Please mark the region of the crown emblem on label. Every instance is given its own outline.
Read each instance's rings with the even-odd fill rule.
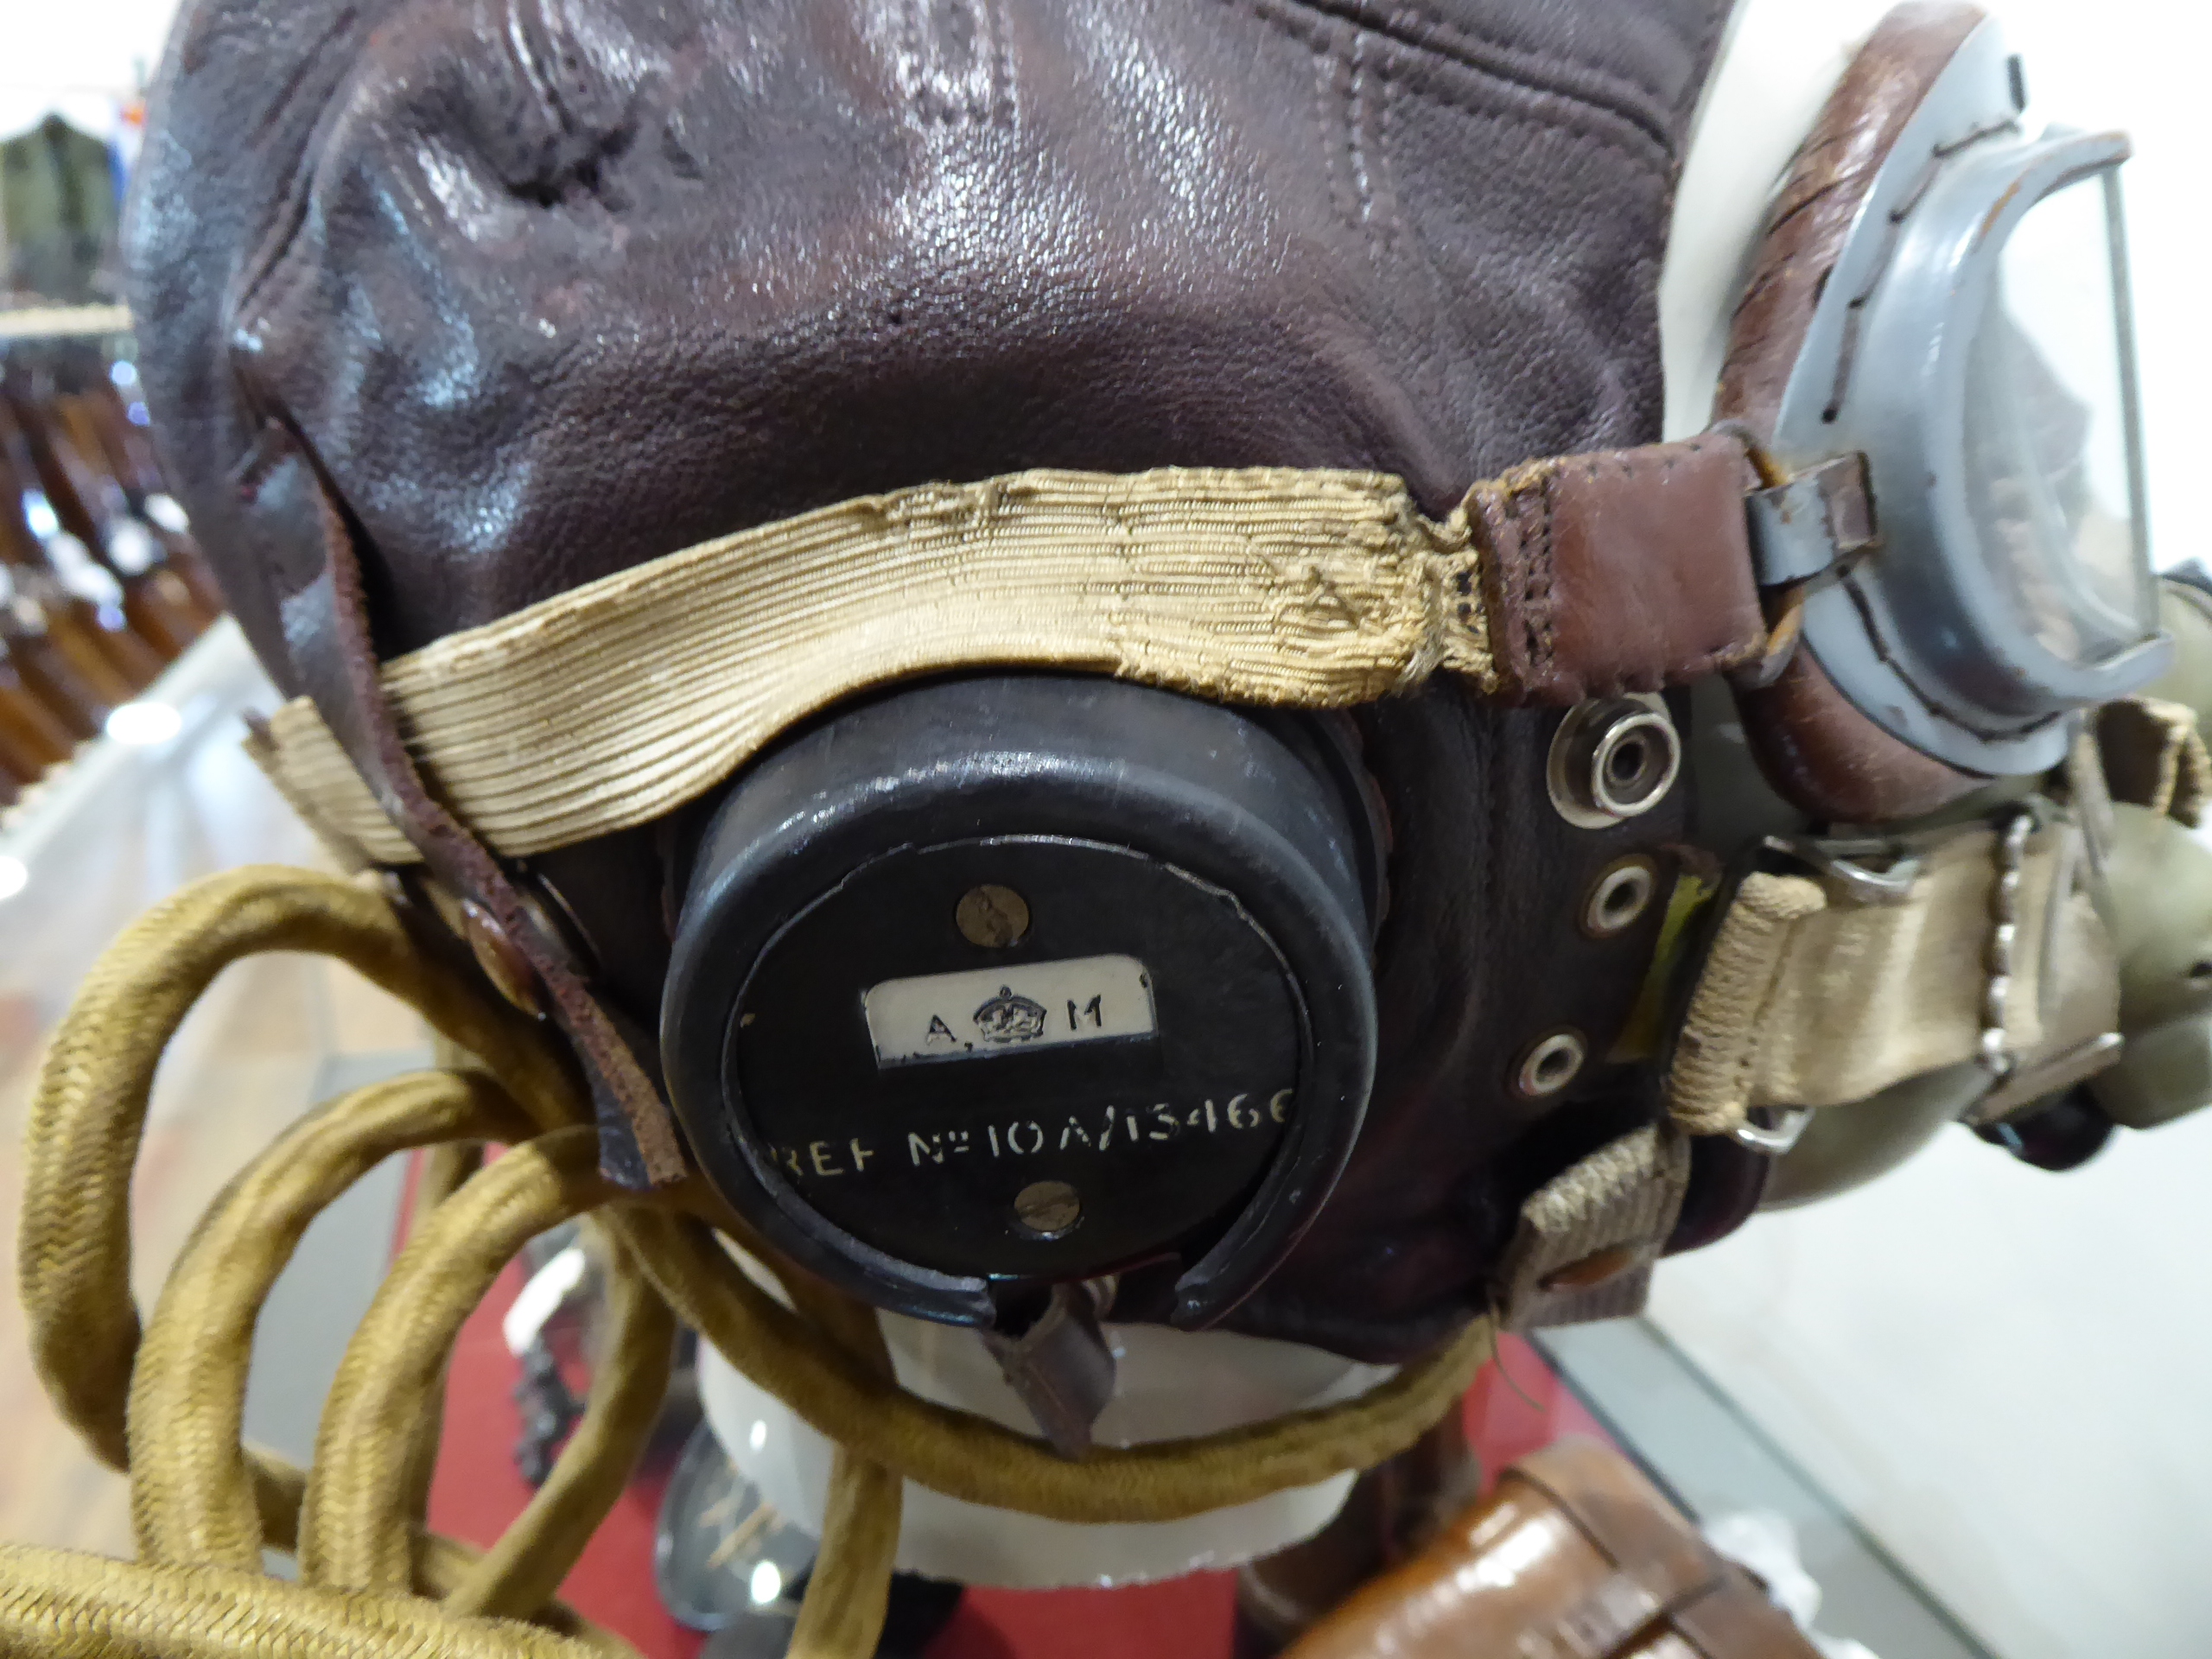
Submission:
[[[1042,1005],[1028,998],[1014,994],[1009,986],[1001,986],[997,995],[979,1006],[972,1018],[982,1042],[997,1045],[1027,1042],[1042,1035],[1048,1013]]]

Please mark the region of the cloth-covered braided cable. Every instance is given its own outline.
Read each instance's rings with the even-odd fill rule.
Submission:
[[[804,1659],[861,1659],[880,1633],[906,1479],[975,1502],[1065,1521],[1135,1522],[1180,1518],[1371,1465],[1409,1445],[1461,1394],[1491,1347],[1484,1322],[1360,1399],[1203,1438],[1096,1450],[1076,1462],[986,1420],[918,1398],[895,1384],[873,1313],[783,1263],[696,1182],[638,1196],[604,1183],[582,1087],[558,1046],[442,950],[427,947],[383,887],[300,870],[258,866],[207,879],[176,894],[129,929],[98,963],[53,1040],[29,1113],[19,1270],[35,1361],[57,1408],[101,1458],[130,1477],[136,1563],[0,1544],[0,1655],[586,1655],[628,1650],[553,1599],[554,1591],[620,1493],[658,1411],[679,1320],[838,1446],[823,1540],[791,1651]],[[475,1064],[393,1078],[330,1101],[289,1127],[217,1197],[178,1259],[143,1331],[130,1294],[130,1188],[156,1070],[175,1028],[218,973],[241,957],[283,950],[333,956],[412,1007]],[[612,1332],[582,1419],[537,1497],[488,1552],[426,1531],[423,1516],[447,1364],[460,1325],[527,1238],[584,1215],[608,1246]],[[427,1147],[426,1207],[347,1348],[306,1471],[240,1441],[246,1372],[259,1308],[312,1218],[382,1159]],[[791,1306],[756,1287],[724,1246],[726,1236],[775,1268]],[[264,1548],[296,1554],[296,1584],[263,1573]],[[476,1170],[483,1142],[508,1149]]]

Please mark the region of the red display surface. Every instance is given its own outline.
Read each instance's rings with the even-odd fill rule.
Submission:
[[[1123,1659],[1135,1653],[1166,1659],[1225,1659],[1230,1651],[1234,1574],[1212,1573],[1129,1589],[1040,1592],[972,1591],[928,1651],[928,1659]],[[512,1462],[520,1420],[511,1394],[520,1373],[501,1336],[499,1319],[521,1286],[521,1270],[512,1266],[462,1331],[450,1370],[444,1439],[429,1505],[431,1527],[477,1545],[489,1545],[531,1496]],[[664,1459],[632,1483],[563,1585],[563,1595],[580,1613],[620,1633],[649,1659],[694,1659],[705,1638],[677,1624],[662,1608],[654,1589],[652,1562],[655,1521],[668,1466]],[[1464,1401],[1468,1432],[1488,1475],[1565,1433],[1605,1436],[1599,1425],[1526,1342],[1509,1336],[1500,1346],[1502,1364],[1486,1367]]]

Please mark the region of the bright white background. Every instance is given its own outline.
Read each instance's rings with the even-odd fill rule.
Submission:
[[[0,0],[0,137],[14,135],[55,108],[83,129],[107,137],[116,98],[134,91],[156,67],[175,0]]]
[[[1724,1246],[1670,1265],[1660,1276],[1654,1313],[1673,1336],[2005,1659],[2202,1659],[2212,1641],[2212,1294],[2204,1276],[2212,1260],[2212,1115],[2120,1143],[2082,1173],[2056,1178],[2022,1167],[1959,1132],[1883,1183],[1821,1208],[1760,1219]],[[2212,60],[2212,8],[2177,0],[1995,0],[2027,62],[2036,113],[2079,126],[2125,125],[2138,143],[2127,183],[2156,551],[2162,563],[2209,552],[2196,486],[2212,446],[2212,308],[2206,302],[2205,118]],[[57,105],[88,127],[157,60],[170,0],[0,0],[0,137]],[[1817,44],[1881,10],[1853,0],[1754,0],[1759,26]]]

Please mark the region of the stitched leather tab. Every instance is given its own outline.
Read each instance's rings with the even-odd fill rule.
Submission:
[[[1487,554],[1484,570],[1494,623],[1491,652],[1505,691],[1528,701],[1560,705],[1631,691],[1651,692],[1736,666],[1757,658],[1766,639],[1748,545],[1743,496],[1754,480],[1739,444],[1709,433],[1687,442],[1535,461],[1471,494],[1467,508]]]

